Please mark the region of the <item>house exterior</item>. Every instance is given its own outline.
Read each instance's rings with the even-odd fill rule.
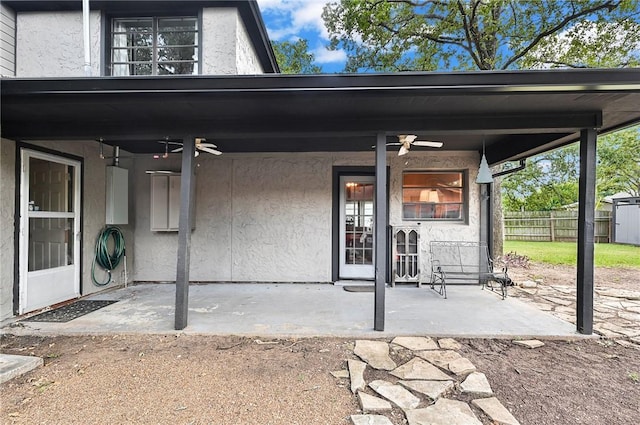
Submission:
[[[384,327],[384,286],[393,279],[415,281],[429,269],[428,242],[438,240],[491,241],[490,184],[475,184],[483,149],[490,164],[509,163],[580,139],[582,149],[581,199],[593,199],[596,134],[639,121],[639,71],[493,73],[303,76],[280,75],[255,1],[212,1],[126,2],[91,1],[87,27],[79,2],[7,1],[2,3],[3,30],[2,83],[2,123],[0,199],[0,320],[129,282],[176,282],[176,328],[187,326],[188,282],[253,282],[328,283],[351,279],[375,280],[375,328]],[[96,286],[105,273],[93,271],[95,241],[106,224],[118,224],[126,241],[126,267],[116,268],[106,286]],[[593,285],[588,222],[594,206],[587,201],[583,210],[582,243],[586,249],[578,268],[583,299],[582,331],[589,334],[589,295]],[[398,141],[411,134],[419,140],[442,142],[442,147],[414,145],[400,157]],[[219,157],[200,149],[199,143],[214,143],[223,154]],[[415,251],[414,263],[397,263],[404,249]],[[47,30],[61,34],[52,47]],[[182,146],[182,153],[169,152]]]
[[[59,302],[69,298],[103,289],[94,285],[91,276],[94,240],[106,222],[105,210],[107,169],[114,161],[100,159],[100,144],[95,140],[65,141],[32,140],[25,146],[18,141],[3,138],[0,147],[2,166],[2,180],[0,187],[2,199],[2,231],[0,303],[0,320]],[[176,73],[195,75],[234,75],[272,73],[278,70],[261,21],[254,18],[258,6],[250,2],[145,2],[92,2],[87,33],[90,39],[91,75],[99,78],[131,74],[154,75],[170,72],[169,67],[179,65]],[[76,273],[72,286],[57,297],[46,297],[35,304],[18,301],[28,297],[24,281],[16,287],[15,280],[24,265],[12,266],[21,260],[19,243],[15,236],[15,226],[19,226],[19,207],[5,200],[14,199],[21,181],[16,176],[21,150],[47,155],[63,154],[62,160],[76,161],[82,173],[77,182],[83,187],[77,194],[81,203],[77,225],[81,225],[82,241]],[[3,78],[69,78],[85,76],[83,48],[83,11],[80,2],[6,2],[1,3],[2,25],[2,42],[0,72]],[[121,226],[127,244],[128,280],[173,281],[175,277],[176,232],[151,232],[149,225],[149,176],[144,173],[149,169],[181,169],[174,157],[159,165],[149,154],[138,161],[123,150],[119,166],[128,170],[130,220]],[[166,47],[169,57],[166,65],[151,58],[160,56],[159,48],[147,40],[163,32],[169,40],[179,38],[179,47]],[[218,272],[215,276],[206,274],[207,265],[199,276],[200,280],[223,280],[229,276],[229,272]],[[108,286],[124,284],[124,276],[120,269]],[[140,258],[136,260],[135,234],[144,227],[146,231],[139,234],[140,249]],[[110,145],[106,156],[113,156]],[[146,47],[132,48],[135,43]],[[199,214],[203,219],[209,214]],[[157,145],[159,153],[164,149]]]

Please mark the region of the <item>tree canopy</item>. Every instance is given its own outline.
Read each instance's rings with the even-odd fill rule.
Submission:
[[[527,167],[523,170],[505,177],[502,183],[503,204],[506,210],[514,211],[519,210],[535,211],[552,210],[578,201],[579,160],[578,143],[566,147],[534,156],[528,159]],[[640,125],[600,137],[598,141],[597,154],[597,200],[621,192],[625,192],[635,196],[640,196]]]
[[[282,74],[315,74],[323,72],[321,67],[314,64],[314,55],[308,52],[308,41],[305,39],[299,39],[294,42],[284,41],[280,42],[276,41],[272,42],[275,55]]]
[[[603,137],[599,140],[598,155],[598,172],[597,177],[599,193],[602,196],[611,195],[620,192],[626,192],[634,196],[640,196],[640,125],[636,127],[617,132]]]
[[[330,49],[345,49],[348,56],[345,72],[370,71],[508,69],[554,66],[586,66],[584,61],[573,59],[586,57],[593,52],[602,52],[601,63],[608,66],[627,66],[637,62],[640,41],[638,0],[632,0],[433,0],[342,0],[325,5],[323,18],[330,36]],[[570,41],[561,46],[556,42],[566,36]],[[614,56],[604,53],[616,51]]]
[[[534,156],[527,160],[527,165],[524,170],[506,176],[502,182],[503,205],[506,210],[516,211],[520,210],[537,211],[553,210],[565,205],[578,201],[579,156],[578,144],[574,144],[568,147]]]

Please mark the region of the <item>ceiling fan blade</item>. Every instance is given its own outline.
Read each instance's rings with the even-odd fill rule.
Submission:
[[[218,147],[214,144],[210,143],[200,143],[196,145],[199,148],[205,147],[212,148],[216,148]]]
[[[182,146],[182,144],[183,143],[179,142],[164,140],[159,140],[156,142],[163,144],[170,144],[175,145]]]
[[[390,143],[386,143],[386,146],[400,145],[404,145],[403,144],[402,142],[392,142]]]
[[[172,153],[180,152],[184,149],[181,147],[176,149],[171,150]]]
[[[206,152],[215,155],[220,155],[223,153],[219,151],[208,147],[206,147],[200,146],[198,149],[204,152]]]
[[[409,148],[404,144],[403,143],[399,150],[398,155],[398,156],[402,156],[408,153],[409,152]]]
[[[400,143],[404,143],[408,142],[410,143],[414,141],[417,137],[416,135],[411,135],[411,134],[409,135],[398,135],[398,138]]]
[[[416,146],[421,146],[432,147],[437,148],[442,147],[443,143],[442,142],[432,141],[414,141],[412,144]]]

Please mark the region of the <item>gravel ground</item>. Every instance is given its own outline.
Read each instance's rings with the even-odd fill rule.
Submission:
[[[5,336],[2,340],[2,352],[16,354],[33,354],[45,357],[45,367],[8,382],[1,389],[2,408],[0,421],[4,424],[135,424],[347,424],[349,416],[357,411],[357,405],[348,388],[340,387],[338,381],[328,372],[342,368],[352,346],[351,342],[331,339],[281,340],[273,344],[260,344],[251,339],[227,337],[189,336],[58,337],[50,338]]]
[[[1,424],[350,424],[349,416],[360,412],[358,403],[347,387],[348,381],[334,378],[329,372],[346,368],[346,359],[353,358],[354,340],[330,338],[265,341],[236,337],[197,336],[21,337],[6,335],[1,340],[1,350],[6,353],[43,356],[46,366],[1,385]],[[475,339],[463,341],[461,352],[486,374],[497,396],[523,425],[546,425],[601,424],[636,425],[640,416],[640,350],[622,347],[607,340],[547,341],[545,347],[533,350],[516,346],[507,340]],[[401,415],[394,415],[394,424],[404,424]],[[483,423],[490,424],[489,419],[481,417]]]

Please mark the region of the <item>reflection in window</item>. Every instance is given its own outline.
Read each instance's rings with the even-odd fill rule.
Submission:
[[[35,218],[31,217],[29,220],[29,242],[28,265],[28,271],[33,271],[65,266],[73,264],[73,246],[74,242],[73,233],[73,218]]]
[[[466,180],[464,172],[405,172],[403,176],[402,192],[403,196],[403,219],[412,220],[441,220],[460,221],[464,220],[466,205],[465,186]]]
[[[198,74],[198,30],[196,17],[149,17],[147,18],[120,18],[112,20],[111,47],[111,74],[115,76],[142,75],[163,75]]]
[[[73,212],[74,198],[73,176],[74,168],[71,166],[55,162],[40,159],[31,157],[29,160],[29,210],[36,211],[63,212]]]

